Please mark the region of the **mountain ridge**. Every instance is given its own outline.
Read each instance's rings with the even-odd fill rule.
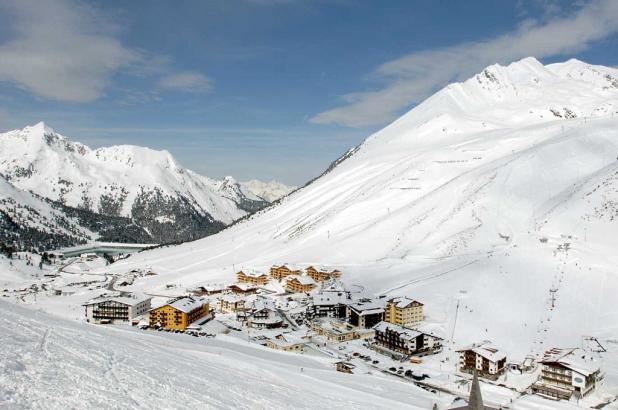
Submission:
[[[218,181],[198,174],[181,166],[167,150],[160,151],[133,145],[119,145],[94,149],[59,134],[42,121],[34,125],[0,134],[0,173],[14,188],[33,193],[54,203],[56,208],[66,207],[67,211],[78,208],[82,215],[99,215],[115,218],[127,218],[140,227],[151,236],[150,242],[158,243],[179,242],[196,239],[216,232],[239,218],[267,206],[270,202],[256,195],[231,177]],[[140,243],[145,239],[141,233],[136,238]]]

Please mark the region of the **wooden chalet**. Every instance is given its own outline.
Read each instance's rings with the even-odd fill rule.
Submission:
[[[209,296],[223,293],[227,288],[225,285],[222,284],[218,285],[201,285],[194,287],[191,291],[191,293],[197,296],[201,296],[205,295]]]
[[[242,283],[247,283],[255,286],[259,286],[267,284],[269,278],[267,274],[252,271],[244,272],[242,270],[236,273],[237,282]]]
[[[285,265],[280,265],[282,266],[274,266],[270,268],[270,276],[274,279],[281,281],[282,280],[288,276],[293,275],[300,275],[300,271],[296,270],[293,270],[289,268]]]
[[[234,294],[243,295],[248,295],[257,293],[258,288],[255,286],[250,284],[244,283],[239,283],[237,284],[233,284],[229,286],[228,287],[229,291]]]
[[[308,293],[315,289],[317,285],[315,281],[311,277],[305,276],[294,275],[289,277],[288,278],[286,284],[286,291],[292,293]]]
[[[307,275],[317,282],[323,282],[327,280],[340,278],[341,272],[338,270],[334,270],[330,271],[322,269],[317,269],[312,266],[310,266],[305,269]]]

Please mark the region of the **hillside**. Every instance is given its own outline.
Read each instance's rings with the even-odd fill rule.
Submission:
[[[291,408],[302,409],[323,408],[340,409],[363,408],[390,409],[394,408],[427,409],[437,400],[430,393],[402,381],[366,375],[345,375],[334,371],[330,360],[317,357],[277,353],[265,348],[223,336],[205,342],[188,336],[166,335],[140,332],[130,328],[106,328],[68,321],[0,301],[0,323],[8,329],[0,334],[0,406],[14,409],[117,408],[197,408],[218,409]],[[385,391],[389,391],[389,397],[382,396]]]
[[[188,285],[198,282],[233,279],[234,267],[262,268],[284,262],[297,265],[320,264],[341,268],[346,282],[358,283],[374,294],[409,295],[426,303],[427,323],[453,340],[454,346],[489,338],[507,351],[510,358],[541,354],[548,346],[580,346],[583,336],[593,336],[605,341],[618,339],[618,303],[613,295],[618,291],[616,265],[618,177],[618,70],[575,61],[545,66],[530,57],[506,67],[495,65],[462,83],[451,84],[366,141],[316,181],[284,198],[280,203],[216,235],[194,243],[143,253],[113,267],[119,271],[146,264],[162,274],[148,282],[148,289],[161,289],[167,282]],[[613,369],[610,377],[614,391],[618,393],[618,369]],[[551,309],[550,290],[556,290],[555,308]]]

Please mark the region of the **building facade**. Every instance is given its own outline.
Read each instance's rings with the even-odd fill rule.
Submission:
[[[314,281],[319,282],[323,282],[327,280],[340,278],[341,272],[338,270],[334,270],[330,271],[323,269],[317,269],[312,266],[310,266],[305,269],[307,276],[311,277]]]
[[[192,323],[204,317],[209,314],[209,303],[203,298],[186,296],[171,299],[164,305],[150,310],[150,315],[149,320],[151,326],[158,326],[169,329],[180,330],[184,330]]]
[[[539,380],[532,386],[532,390],[536,393],[554,399],[564,399],[568,400],[573,396],[580,398],[585,396],[593,390],[599,377],[600,369],[595,364],[586,362],[581,359],[583,353],[578,349],[554,349],[553,354],[548,355],[544,359],[540,361],[541,367],[541,375]]]
[[[85,313],[87,322],[92,323],[126,323],[140,316],[147,314],[151,306],[151,297],[125,297],[118,296],[116,297],[106,297],[94,299],[84,304],[85,308]]]
[[[250,284],[255,286],[259,286],[267,284],[268,280],[268,276],[264,273],[239,271],[236,274],[237,281],[240,283],[245,283]]]
[[[303,352],[306,342],[301,338],[286,334],[281,334],[267,340],[266,345],[268,347],[275,350],[291,352]]]
[[[306,315],[308,319],[323,318],[331,318],[346,319],[346,311],[348,303],[353,302],[345,291],[339,291],[337,292],[323,292],[312,297],[311,302],[307,307]]]
[[[363,328],[372,328],[384,319],[384,309],[381,304],[368,300],[356,302],[346,306],[346,317],[349,323],[355,326]]]
[[[503,374],[506,368],[506,355],[501,352],[497,348],[492,346],[487,342],[470,346],[456,351],[460,354],[459,365],[460,371],[472,374],[476,370],[481,378],[482,377],[496,380],[502,374]]]
[[[420,325],[423,320],[424,316],[423,310],[424,306],[422,303],[415,300],[403,297],[396,297],[388,300],[386,304],[384,319],[387,322],[411,328],[414,328]]]
[[[374,335],[374,331],[371,329],[358,328],[346,322],[335,319],[328,319],[324,318],[313,321],[310,326],[311,330],[317,335],[326,337],[327,340],[332,343],[339,343],[357,339],[371,339]]]
[[[313,279],[307,276],[301,276],[295,275],[289,277],[286,283],[286,291],[292,293],[308,293],[315,289],[317,284]]]
[[[416,355],[433,354],[442,350],[442,339],[436,336],[432,335],[384,321],[374,326],[375,336],[374,343],[389,350],[409,355],[415,354]]]
[[[241,298],[234,295],[224,295],[219,299],[218,306],[220,312],[225,313],[234,313],[245,310],[245,300]]]
[[[253,312],[248,315],[246,320],[249,327],[263,329],[280,328],[283,324],[283,320],[276,310],[266,307],[257,310]]]
[[[270,268],[270,276],[274,279],[281,281],[282,280],[286,277],[290,275],[299,275],[301,271],[295,270],[293,270],[289,268],[285,265],[280,265],[282,266],[274,266]]]

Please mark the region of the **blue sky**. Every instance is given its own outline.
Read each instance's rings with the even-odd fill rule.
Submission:
[[[525,0],[515,1],[442,1],[264,0],[156,1],[0,0],[0,130],[19,128],[42,120],[59,132],[94,147],[117,144],[138,144],[171,151],[183,165],[216,179],[229,174],[241,180],[255,178],[301,184],[319,173],[335,158],[449,82],[463,80],[491,63],[507,63],[531,55],[547,63],[575,57],[594,64],[618,65],[618,0],[576,1]]]

